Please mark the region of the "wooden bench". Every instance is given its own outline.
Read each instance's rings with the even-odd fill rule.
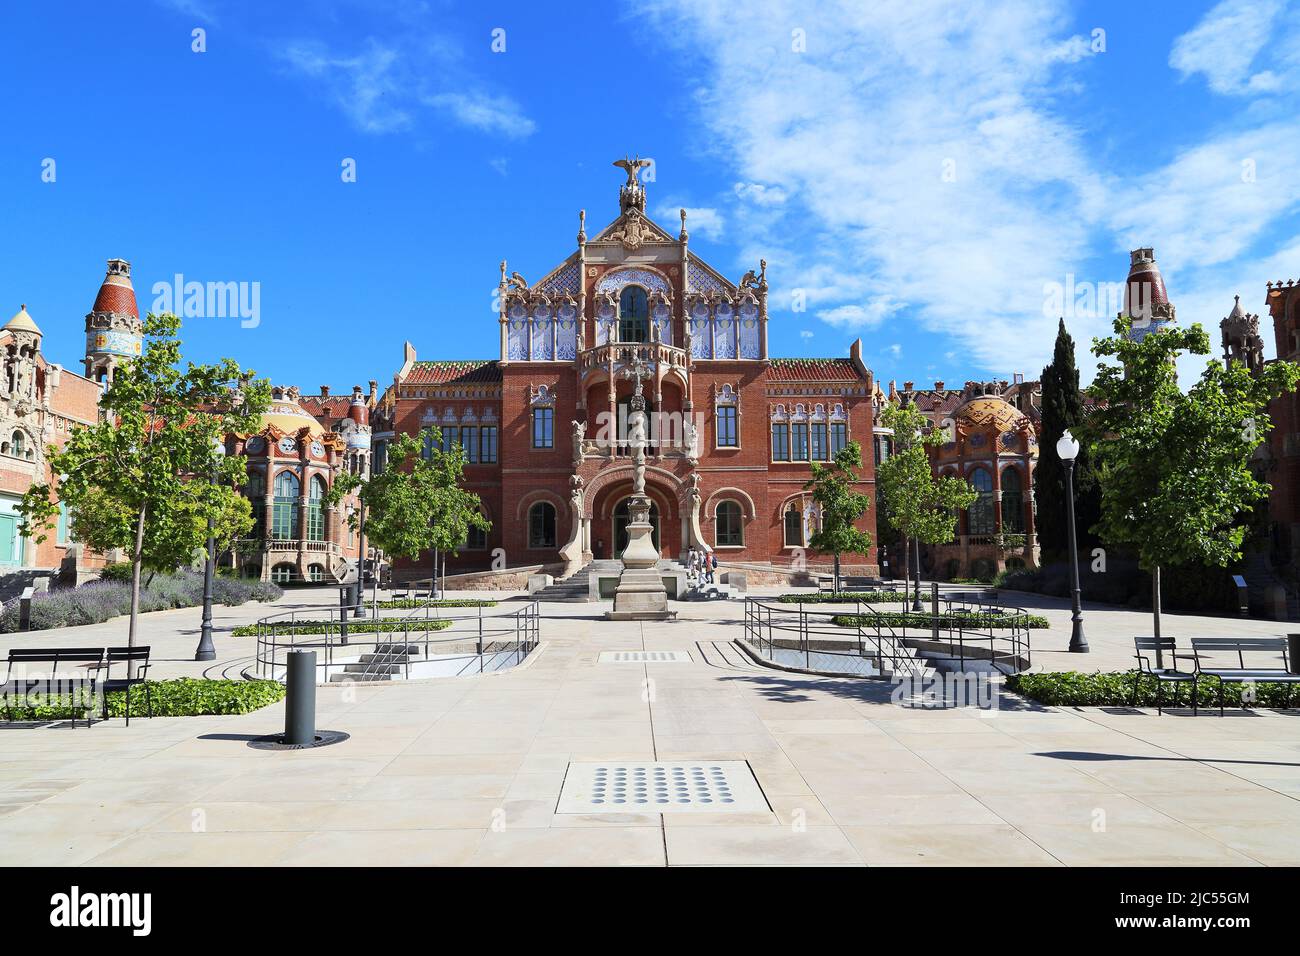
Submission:
[[[1190,682],[1194,715],[1197,713],[1198,699],[1197,683],[1198,677],[1195,667],[1190,671],[1179,671],[1176,664],[1179,659],[1195,663],[1195,655],[1177,653],[1176,638],[1163,636],[1158,639],[1154,637],[1135,637],[1135,655],[1138,665],[1135,675],[1133,706],[1137,706],[1141,680],[1145,675],[1156,680],[1156,698],[1158,714],[1162,714],[1161,685],[1165,682],[1175,683],[1173,703],[1177,703],[1177,685]],[[1150,656],[1142,652],[1153,652],[1159,649],[1162,666],[1167,659],[1173,666],[1153,668]]]
[[[1224,715],[1224,684],[1227,680],[1256,682],[1260,681],[1284,683],[1288,686],[1284,707],[1289,708],[1290,684],[1300,683],[1300,675],[1291,672],[1286,638],[1278,637],[1259,638],[1195,638],[1191,641],[1198,678],[1204,676],[1218,679],[1220,711]],[[1222,655],[1226,653],[1236,658],[1236,667],[1205,659],[1215,654]],[[1262,666],[1258,663],[1260,656],[1267,656],[1273,666]],[[1248,654],[1252,657],[1252,665],[1248,667],[1245,659]]]
[[[76,692],[89,686],[92,703],[85,706],[87,727],[90,727],[93,699],[98,688],[99,674],[105,653],[103,648],[74,647],[70,648],[11,648],[8,654],[6,676],[0,688],[0,700],[9,720],[13,719],[12,707],[16,698],[26,699],[34,690],[44,684],[46,698],[58,698],[63,696],[66,684],[72,712],[71,726],[75,728],[76,713],[81,695]],[[24,670],[37,666],[45,672],[45,676],[35,677],[14,674],[16,669]],[[90,676],[80,677],[61,672],[60,667],[83,667]]]

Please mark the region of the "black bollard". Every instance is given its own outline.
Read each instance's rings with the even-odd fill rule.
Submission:
[[[1300,634],[1292,633],[1287,634],[1288,652],[1287,659],[1288,669],[1290,673],[1300,675]]]
[[[315,743],[316,651],[292,650],[287,653],[285,730],[283,743],[293,745],[309,745]]]
[[[340,644],[348,644],[348,614],[350,595],[350,585],[341,585],[339,589],[339,602],[340,606],[339,615],[339,624]]]

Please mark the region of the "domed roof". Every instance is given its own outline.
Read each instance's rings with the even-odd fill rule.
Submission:
[[[325,434],[325,428],[297,401],[296,390],[285,390],[275,389],[268,409],[262,416],[263,427],[273,425],[283,433],[296,434],[307,427],[314,438]]]
[[[41,331],[28,312],[24,303],[20,308],[19,312],[12,317],[3,328],[8,331],[22,331],[31,332],[40,335]]]
[[[981,427],[996,427],[999,431],[1018,430],[1029,423],[1027,416],[1008,402],[998,397],[985,395],[974,398],[961,405],[954,413],[954,419],[968,426]]]
[[[138,308],[131,278],[130,263],[120,259],[108,260],[106,275],[97,295],[92,309],[92,313],[119,313],[138,318]]]

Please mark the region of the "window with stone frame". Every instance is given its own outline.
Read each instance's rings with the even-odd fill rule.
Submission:
[[[719,502],[715,510],[715,547],[742,547],[744,543],[743,538],[743,514],[740,504],[733,500],[728,499]]]

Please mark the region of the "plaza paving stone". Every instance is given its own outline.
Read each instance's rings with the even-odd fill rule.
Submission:
[[[695,642],[730,641],[740,635],[738,603],[680,604],[680,620],[666,623],[606,622],[595,617],[601,606],[544,605],[540,649],[521,668],[489,676],[318,688],[318,726],[350,732],[350,740],[323,749],[279,753],[250,750],[248,739],[282,729],[283,704],[247,716],[111,720],[90,728],[0,726],[0,864],[177,865],[1079,865],[1284,865],[1300,859],[1300,716],[1281,712],[1168,713],[1122,708],[1048,708],[1002,694],[998,711],[909,709],[890,702],[890,685],[705,663]],[[555,813],[569,761],[747,760],[767,799],[768,810],[742,813]],[[1132,636],[1150,630],[1149,614],[1088,607],[1089,656],[1068,654],[1068,603],[1024,595],[1054,626],[1033,633],[1035,669],[1120,669],[1128,667]],[[237,673],[252,654],[252,640],[229,638],[228,629],[281,607],[217,608],[219,661],[205,666],[189,661],[197,634],[197,609],[145,616],[141,635],[163,657],[156,675]],[[1167,614],[1169,634],[1283,634],[1289,624]],[[126,628],[119,622],[49,634],[6,635],[1,643],[118,643]],[[686,651],[688,664],[599,663],[604,650]],[[327,605],[332,592],[290,594],[282,604]]]

